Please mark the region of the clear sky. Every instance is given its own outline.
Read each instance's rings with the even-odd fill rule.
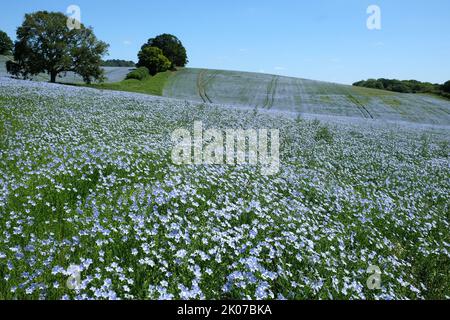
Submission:
[[[187,49],[191,67],[195,67],[264,72],[343,83],[351,83],[361,79],[381,77],[418,80],[442,83],[450,79],[450,0],[270,0],[109,0],[14,0],[2,5],[0,13],[0,28],[14,38],[16,28],[22,23],[24,14],[40,10],[65,12],[68,6],[74,4],[81,8],[81,19],[84,24],[93,27],[97,37],[110,44],[110,58],[134,60],[141,45],[149,38],[162,33],[172,33],[180,38]],[[369,30],[366,25],[368,5],[378,5],[381,9],[381,30]]]

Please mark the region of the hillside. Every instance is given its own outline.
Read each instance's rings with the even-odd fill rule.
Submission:
[[[411,94],[404,94],[372,89],[304,79],[257,73],[189,68],[182,69],[168,76],[157,77],[146,82],[132,81],[123,81],[131,68],[123,67],[104,67],[106,77],[106,84],[93,86],[100,89],[120,90],[158,95],[163,91],[163,96],[197,102],[214,103],[242,107],[285,111],[307,115],[319,115],[340,116],[367,119],[376,119],[442,125],[450,125],[450,101],[429,95]],[[83,80],[78,76],[70,72],[58,78],[58,82],[80,84]],[[0,76],[7,76],[5,64],[9,57],[0,56]],[[49,81],[49,75],[42,74],[32,78],[37,81]]]
[[[169,79],[164,91],[164,96],[195,101],[287,111],[304,114],[319,114],[390,120],[450,125],[450,101],[445,100],[426,95],[401,94],[384,91],[310,80],[257,73],[198,69],[182,69]]]

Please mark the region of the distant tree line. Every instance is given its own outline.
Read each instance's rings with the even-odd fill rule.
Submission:
[[[435,84],[427,82],[422,82],[415,80],[407,80],[387,79],[382,78],[378,79],[370,79],[357,82],[354,83],[353,86],[363,87],[390,91],[404,93],[429,93],[441,95],[450,98],[450,81],[448,81],[444,84]]]
[[[123,60],[119,59],[110,59],[102,61],[101,65],[105,67],[135,67],[136,65],[136,63],[132,61]]]

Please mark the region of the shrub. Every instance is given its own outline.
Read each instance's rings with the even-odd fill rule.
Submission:
[[[22,68],[21,68],[20,64],[10,60],[9,59],[6,63],[6,69],[8,73],[17,78],[28,79],[28,74],[22,72]]]
[[[164,56],[162,50],[158,48],[154,47],[144,47],[138,54],[139,61],[138,63],[138,67],[146,67],[151,75],[155,75],[155,74],[169,70],[171,67],[171,63],[168,58]]]
[[[315,136],[315,140],[318,141],[324,141],[331,144],[333,141],[333,135],[330,129],[326,126],[321,126],[317,131]]]
[[[143,80],[149,77],[150,75],[148,68],[144,67],[140,67],[130,72],[126,77],[126,79],[130,79]]]

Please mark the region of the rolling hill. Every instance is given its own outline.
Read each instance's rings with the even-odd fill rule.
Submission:
[[[446,125],[450,124],[450,101],[427,95],[409,94],[401,94],[384,91],[310,80],[257,73],[198,69],[182,69],[168,79],[163,96],[195,101],[273,110],[280,110],[303,114],[317,114],[397,121],[402,121]]]
[[[123,67],[104,67],[106,76],[106,84],[93,86],[102,89],[107,89],[128,91],[159,95],[163,86],[163,96],[177,99],[264,110],[281,111],[304,115],[335,116],[340,116],[364,119],[374,119],[450,126],[450,101],[445,99],[429,95],[411,94],[403,94],[326,82],[258,73],[190,68],[185,68],[162,78],[165,85],[161,81],[131,82],[122,82],[131,68]],[[82,84],[82,79],[78,76],[70,72],[57,79],[61,83]],[[5,64],[9,57],[0,56],[0,76],[7,76]],[[37,81],[48,81],[49,77],[45,73],[32,78]]]

